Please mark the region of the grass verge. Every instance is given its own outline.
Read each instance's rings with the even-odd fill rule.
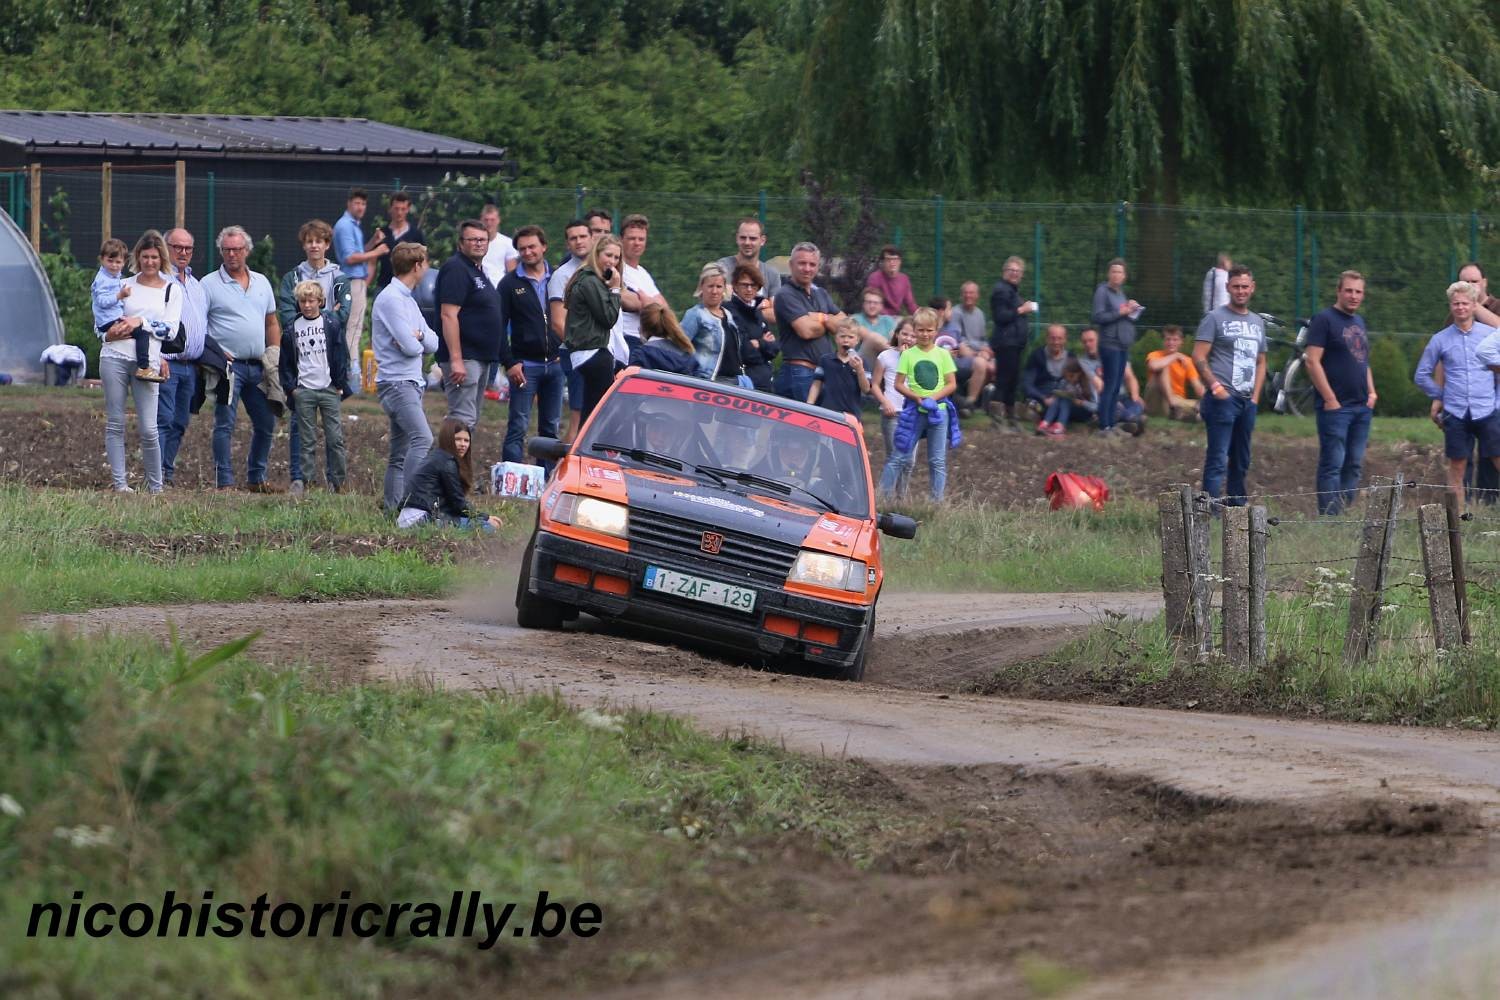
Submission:
[[[1472,592],[1473,644],[1452,654],[1435,651],[1425,610],[1420,604],[1390,605],[1380,621],[1380,640],[1374,654],[1362,664],[1347,666],[1342,655],[1348,604],[1329,601],[1326,584],[1305,595],[1271,597],[1267,605],[1268,663],[1259,669],[1235,669],[1217,656],[1196,663],[1177,654],[1166,634],[1163,616],[1140,622],[1119,621],[1095,626],[1051,655],[1005,668],[975,687],[978,692],[1112,704],[1266,714],[1316,716],[1356,721],[1494,729],[1500,724],[1500,602],[1492,593]]]
[[[691,939],[694,914],[673,902],[690,889],[718,899],[713,874],[772,841],[832,845],[854,858],[862,835],[889,827],[831,786],[842,765],[799,759],[747,740],[709,739],[659,715],[574,713],[555,698],[447,693],[407,685],[329,689],[307,672],[275,672],[212,654],[190,662],[184,653],[117,639],[77,641],[49,633],[4,635],[0,661],[0,727],[7,748],[0,769],[0,992],[12,997],[93,996],[104,982],[110,995],[199,996],[207,983],[216,997],[262,997],[272,982],[281,996],[443,995],[620,975],[657,961],[650,938],[631,951],[614,942],[503,937],[487,952],[470,939],[414,936],[403,918],[393,938],[172,937],[28,938],[25,930],[35,901],[146,902],[159,908],[166,890],[196,905],[210,889],[217,901],[316,901],[447,902],[454,890],[479,890],[492,902],[517,901],[527,923],[539,889],[570,908],[585,900],[601,906],[604,929],[647,924],[661,940]]]
[[[283,497],[180,493],[154,498],[20,487],[0,487],[0,572],[23,612],[74,611],[95,607],[150,603],[238,601],[272,596],[323,599],[343,597],[434,596],[451,589],[462,577],[464,564],[475,564],[530,528],[529,510],[515,508],[502,512],[507,527],[493,540],[432,528],[400,533],[366,498],[317,494],[295,504]]]

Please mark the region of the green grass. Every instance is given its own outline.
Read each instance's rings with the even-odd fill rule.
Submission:
[[[1431,420],[1424,417],[1393,417],[1381,416],[1378,409],[1371,425],[1370,443],[1374,445],[1398,443],[1411,443],[1440,446],[1443,442],[1443,433]],[[1288,437],[1317,438],[1316,420],[1312,417],[1299,417],[1262,411],[1257,417],[1255,431],[1256,435],[1269,434]]]
[[[1001,510],[978,505],[952,504],[937,508],[909,504],[900,508],[921,522],[914,540],[882,539],[888,586],[907,590],[1033,592],[1137,590],[1157,587],[1160,574],[1160,545],[1156,535],[1156,506],[1139,501],[1113,500],[1104,512],[1052,511],[1041,505],[1036,510]]]
[[[316,494],[295,505],[283,497],[250,497],[215,494],[180,494],[158,498],[0,486],[0,574],[22,612],[71,611],[95,607],[149,603],[240,601],[272,596],[322,598],[439,595],[455,586],[474,563],[530,527],[525,510],[509,514],[499,541],[483,543],[434,528],[399,534],[368,498]]]
[[[328,689],[313,671],[267,671],[241,659],[195,661],[142,642],[24,633],[0,636],[0,794],[0,968],[0,991],[11,997],[94,996],[168,997],[213,995],[217,997],[451,995],[466,987],[491,995],[532,981],[531,974],[570,975],[556,951],[540,956],[535,942],[504,936],[491,952],[478,951],[473,940],[432,938],[253,939],[27,939],[31,903],[46,900],[160,901],[167,889],[196,904],[210,888],[218,901],[336,901],[345,889],[355,901],[446,901],[454,890],[480,889],[490,902],[519,901],[526,914],[540,889],[567,906],[590,900],[602,906],[606,931],[641,923],[691,939],[704,901],[716,898],[711,872],[740,865],[771,839],[834,845],[842,856],[857,859],[861,837],[891,825],[830,789],[847,766],[801,759],[749,741],[702,737],[676,721],[646,714],[575,713],[555,698],[441,692],[408,685]],[[652,951],[620,953],[598,939],[568,947],[598,976],[623,974],[610,963],[654,964]],[[688,889],[705,893],[691,914],[674,901]]]
[[[1494,591],[1471,589],[1472,644],[1452,654],[1435,651],[1424,599],[1388,596],[1374,653],[1360,665],[1346,665],[1342,653],[1348,618],[1347,600],[1339,598],[1345,582],[1329,576],[1302,594],[1274,596],[1267,601],[1268,663],[1257,669],[1232,668],[1217,654],[1200,663],[1177,654],[1166,634],[1164,619],[1101,624],[1049,656],[1002,671],[980,689],[1045,695],[1048,690],[1085,691],[1117,703],[1312,715],[1344,720],[1494,729],[1500,725],[1500,599]]]

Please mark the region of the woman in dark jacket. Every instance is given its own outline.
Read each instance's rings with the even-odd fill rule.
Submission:
[[[618,237],[606,234],[599,237],[582,265],[569,280],[565,295],[567,313],[564,334],[573,369],[582,378],[584,391],[581,403],[581,421],[586,422],[613,380],[616,358],[612,351],[611,332],[619,317],[622,274],[622,248]]]
[[[725,302],[725,307],[733,317],[739,333],[740,359],[745,371],[756,389],[772,393],[772,373],[771,362],[779,354],[780,348],[773,330],[768,327],[762,307],[764,301],[757,294],[763,283],[763,277],[758,268],[743,264],[735,267],[731,280],[731,294]]]
[[[426,523],[449,524],[461,527],[478,527],[490,533],[500,526],[499,518],[480,515],[469,506],[468,493],[472,486],[471,434],[463,423],[453,418],[446,418],[440,427],[434,447],[429,452],[415,475],[408,480],[409,490],[397,520],[398,527],[407,528]]]

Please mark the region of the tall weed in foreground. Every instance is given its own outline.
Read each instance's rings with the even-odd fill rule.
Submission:
[[[334,901],[346,890],[355,902],[447,901],[455,890],[480,890],[492,902],[516,901],[525,917],[540,888],[562,903],[598,902],[608,927],[624,928],[643,914],[676,912],[662,903],[707,879],[707,865],[731,863],[769,836],[796,836],[847,847],[881,825],[835,794],[819,791],[822,764],[799,760],[750,742],[706,739],[673,720],[641,714],[574,713],[555,698],[445,693],[414,686],[319,688],[303,672],[270,672],[236,655],[244,639],[201,656],[115,639],[81,641],[47,633],[0,635],[0,929],[0,979],[6,996],[198,995],[207,983],[222,997],[384,995],[504,986],[538,957],[538,942],[505,936],[492,952],[478,952],[473,941],[398,935],[371,939],[125,938],[27,938],[32,903],[71,900],[160,903],[168,889],[194,904],[210,889],[218,901]]]

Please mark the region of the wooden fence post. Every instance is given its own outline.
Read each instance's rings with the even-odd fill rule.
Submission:
[[[1373,478],[1369,489],[1350,601],[1350,612],[1344,648],[1345,661],[1351,665],[1365,660],[1375,643],[1385,580],[1395,536],[1395,519],[1400,507],[1403,479],[1399,473],[1394,480]]]
[[[41,253],[42,213],[42,168],[40,163],[32,163],[30,167],[30,196],[31,202],[30,225],[30,239],[35,252]]]
[[[1462,638],[1458,614],[1445,505],[1439,504],[1426,504],[1419,509],[1419,524],[1423,558],[1435,644],[1438,650],[1452,650],[1461,646]]]
[[[1205,496],[1195,495],[1190,488],[1184,488],[1184,506],[1191,591],[1192,617],[1194,627],[1193,640],[1200,656],[1212,651],[1211,569],[1209,547],[1209,499]]]
[[[1221,647],[1230,664],[1240,667],[1248,666],[1250,657],[1249,577],[1250,573],[1249,534],[1249,509],[1236,506],[1224,509],[1222,516],[1222,634]]]
[[[1467,647],[1471,640],[1466,578],[1460,529],[1461,521],[1457,495],[1450,491],[1445,494],[1445,511],[1450,550],[1450,561],[1454,582],[1456,605],[1459,622],[1461,642]]]
[[[1191,612],[1190,596],[1191,592],[1187,557],[1186,522],[1181,491],[1174,490],[1160,493],[1158,502],[1160,535],[1162,554],[1162,582],[1167,635],[1175,642],[1180,642],[1188,638]]]
[[[181,229],[186,227],[186,167],[185,160],[179,159],[174,163],[175,185],[175,211],[174,215],[175,227]]]
[[[1248,612],[1250,632],[1249,639],[1249,656],[1251,666],[1263,666],[1267,660],[1266,635],[1266,616],[1268,520],[1266,507],[1253,505],[1249,510],[1249,589]]]
[[[112,162],[105,161],[101,163],[101,230],[103,239],[109,239],[112,235]]]

